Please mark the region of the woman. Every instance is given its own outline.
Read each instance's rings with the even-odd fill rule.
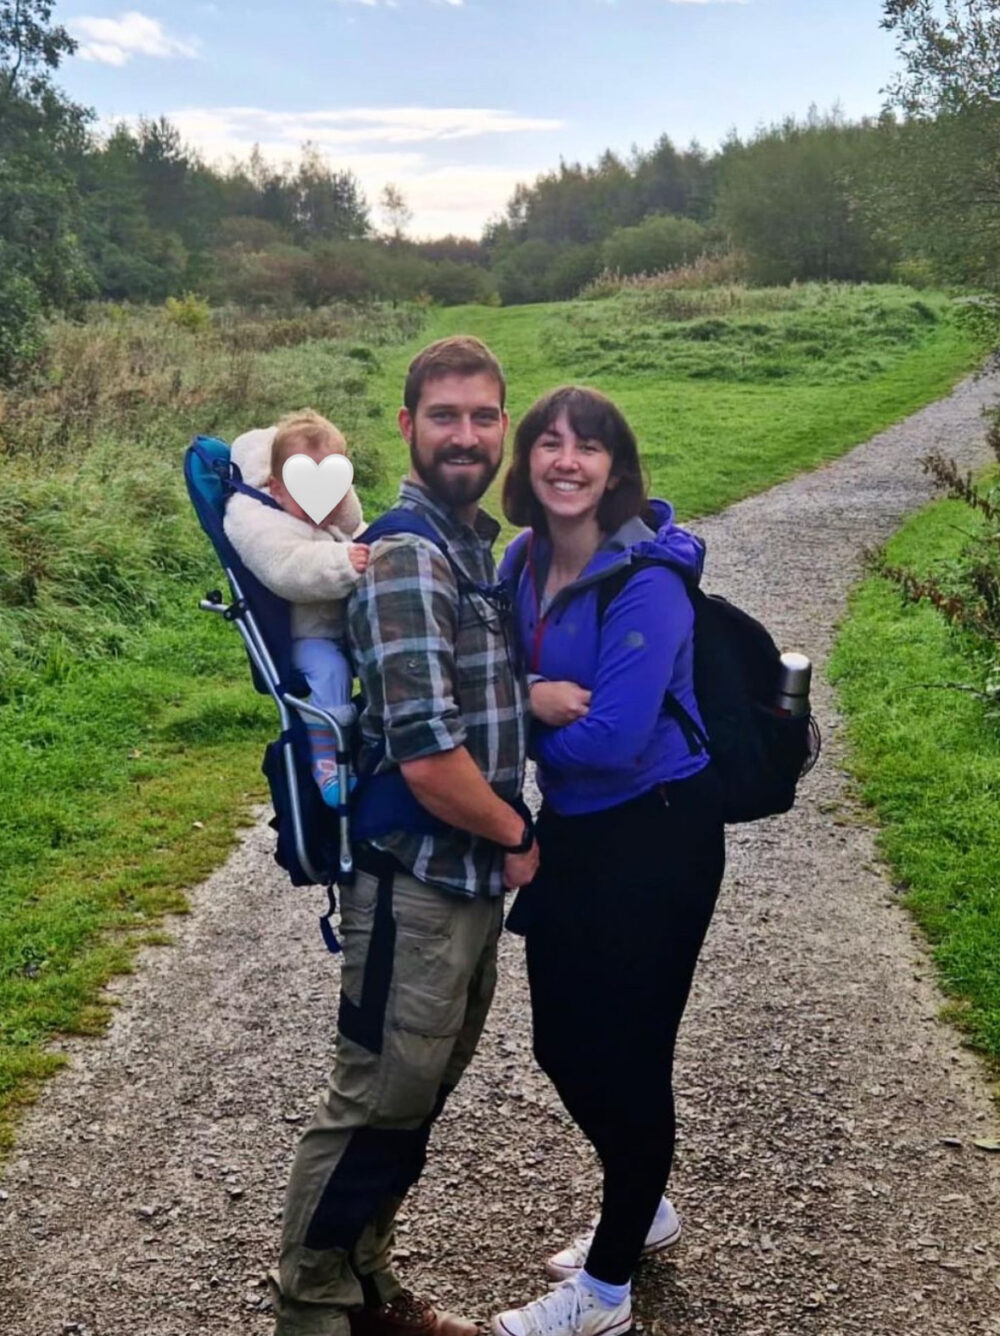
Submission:
[[[503,495],[507,519],[530,528],[510,545],[500,571],[514,587],[515,614],[530,683],[534,754],[544,801],[538,824],[541,870],[513,907],[510,926],[525,933],[536,1058],[599,1156],[603,1170],[603,1202],[596,1229],[551,1258],[546,1270],[562,1282],[537,1301],[493,1318],[496,1336],[615,1336],[631,1327],[630,1278],[641,1253],[673,1243],[681,1227],[664,1193],[674,1149],[674,1111],[671,1078],[675,1038],[725,866],[722,800],[716,772],[663,706],[668,692],[700,723],[692,682],[693,612],[683,581],[699,577],[704,549],[699,540],[673,523],[670,505],[646,499],[635,437],[618,408],[596,391],[567,386],[540,399],[520,423]]]

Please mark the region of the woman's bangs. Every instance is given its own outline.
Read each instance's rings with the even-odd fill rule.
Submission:
[[[615,424],[608,405],[585,391],[574,390],[557,409],[555,416],[565,409],[569,424],[578,438],[599,442],[613,456],[615,452],[616,429]]]

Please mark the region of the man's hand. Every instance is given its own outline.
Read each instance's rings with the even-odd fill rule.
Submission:
[[[361,574],[365,571],[369,563],[370,549],[368,545],[350,542],[347,546],[347,553],[349,561],[354,570]]]
[[[543,724],[554,727],[561,727],[576,721],[587,714],[592,693],[572,681],[538,681],[530,687],[530,707],[533,716]]]
[[[537,841],[533,841],[531,847],[524,853],[506,853],[504,858],[503,877],[504,886],[508,889],[515,889],[530,882],[537,873],[539,865],[539,853]]]

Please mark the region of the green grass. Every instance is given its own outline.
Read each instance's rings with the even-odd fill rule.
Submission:
[[[164,911],[184,911],[183,888],[197,883],[225,858],[252,802],[263,799],[259,743],[273,723],[273,708],[248,688],[242,651],[212,618],[192,612],[193,599],[164,610],[160,621],[127,658],[71,668],[59,683],[46,683],[0,711],[0,1120],[0,1151],[9,1141],[14,1114],[61,1059],[46,1049],[46,1037],[59,1032],[94,1033],[108,1016],[100,988],[113,974],[127,970],[135,943],[148,939]]]
[[[258,762],[275,722],[271,705],[252,691],[239,638],[195,608],[198,596],[221,579],[183,493],[180,452],[194,429],[230,435],[309,403],[345,426],[368,514],[390,503],[408,460],[394,423],[405,368],[418,346],[459,329],[484,336],[506,363],[514,420],[539,393],[569,379],[593,380],[619,402],[637,429],[657,493],[672,498],[683,516],[705,513],[835,455],[947,390],[977,359],[978,350],[947,318],[944,298],[897,289],[801,288],[785,291],[621,295],[612,300],[509,309],[455,308],[426,315],[403,310],[322,313],[281,322],[244,322],[198,335],[165,324],[161,313],[102,310],[87,327],[59,327],[46,376],[0,403],[0,702],[0,1148],[9,1137],[17,1111],[57,1061],[46,1046],[55,1033],[95,1031],[107,1016],[101,985],[128,964],[135,942],[155,938],[162,913],[184,908],[183,892],[223,859],[251,803],[266,796]]]
[[[853,770],[863,794],[880,818],[880,845],[914,915],[929,937],[944,989],[954,1001],[948,1013],[961,1024],[974,1047],[1000,1063],[1000,820],[1000,723],[974,695],[941,687],[947,683],[975,683],[976,673],[969,642],[960,639],[931,607],[904,605],[895,589],[882,579],[869,578],[856,589],[830,665],[848,721]],[[891,562],[921,571],[956,554],[976,520],[967,507],[955,502],[938,503],[911,520],[887,546]]]
[[[977,364],[982,350],[952,320],[944,297],[904,289],[815,285],[786,291],[787,309],[772,309],[779,293],[765,289],[766,309],[754,310],[753,292],[742,294],[734,317],[700,316],[697,302],[712,312],[711,293],[665,294],[681,300],[667,307],[630,293],[605,301],[550,304],[504,309],[459,306],[434,312],[418,340],[387,354],[370,392],[386,405],[397,403],[407,363],[424,341],[462,331],[485,338],[503,362],[510,386],[510,407],[513,423],[542,392],[569,380],[594,384],[618,402],[636,430],[655,494],[670,498],[682,518],[709,513],[835,456],[950,390],[960,376]],[[393,478],[407,466],[389,414],[376,427],[377,446]],[[380,506],[390,502],[394,487],[388,482],[374,492]],[[700,335],[713,321],[726,327],[706,340]]]

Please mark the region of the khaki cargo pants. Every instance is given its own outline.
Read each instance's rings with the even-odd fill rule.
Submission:
[[[342,981],[335,1060],[329,1083],[316,1114],[299,1143],[286,1198],[278,1280],[273,1286],[277,1336],[347,1336],[346,1309],[390,1301],[401,1287],[389,1268],[394,1218],[400,1202],[422,1172],[431,1126],[475,1051],[495,989],[497,943],[502,922],[503,898],[462,898],[421,883],[386,858],[341,893]]]

